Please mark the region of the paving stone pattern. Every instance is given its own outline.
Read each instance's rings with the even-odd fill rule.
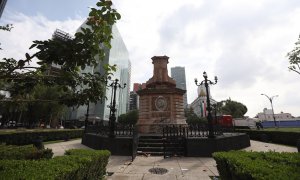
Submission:
[[[137,156],[135,160],[131,163],[131,156],[111,156],[108,163],[107,168],[108,175],[104,179],[111,180],[207,180],[211,180],[210,176],[211,177],[217,176],[219,175],[216,167],[216,163],[213,158],[205,157],[174,157],[165,159],[161,156]],[[245,150],[250,151],[265,151],[288,152],[297,152],[297,148],[288,146],[274,144],[255,141],[251,141],[251,147],[245,148]],[[89,148],[81,144],[81,140],[73,140],[75,141],[70,141],[59,143],[45,145],[46,148],[51,148],[53,151],[55,156],[63,155],[64,151],[68,149],[76,149],[80,148],[89,149]],[[148,171],[152,168],[164,168],[168,170],[168,172],[164,174],[153,174]]]

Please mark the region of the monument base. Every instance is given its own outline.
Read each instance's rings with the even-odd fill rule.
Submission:
[[[159,123],[143,124],[137,124],[138,133],[145,134],[163,134],[163,127],[168,126],[185,127],[187,127],[188,126],[186,122],[184,121],[185,122],[175,123],[177,124],[172,123],[174,124],[166,123]]]

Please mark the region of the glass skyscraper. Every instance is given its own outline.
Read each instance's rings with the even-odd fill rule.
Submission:
[[[3,12],[6,4],[7,0],[0,0],[0,19],[1,17]]]
[[[98,72],[102,73],[103,71],[102,65],[107,63],[111,65],[116,64],[117,68],[116,72],[113,73],[112,79],[119,79],[122,86],[125,82],[128,85],[123,89],[118,88],[116,94],[116,106],[117,110],[116,114],[117,118],[118,116],[127,112],[129,108],[130,79],[131,73],[131,63],[129,59],[129,54],[124,42],[115,24],[112,28],[112,32],[113,38],[111,41],[111,49],[106,49],[106,55],[103,62],[96,67],[95,68],[91,67],[87,67],[83,72]],[[112,89],[107,87],[106,92],[106,98],[102,102],[100,101],[95,104],[90,103],[89,110],[89,119],[101,120],[108,121],[109,117],[110,109],[107,107],[110,105],[112,97]],[[87,106],[85,105],[71,110],[69,118],[75,120],[75,119],[84,120],[87,112]],[[85,27],[86,25],[85,23],[80,27]]]
[[[176,87],[180,89],[186,90],[186,82],[185,71],[185,67],[181,67],[177,66],[176,67],[172,67],[171,70],[171,76],[176,82]],[[184,108],[187,108],[187,91],[184,95]]]

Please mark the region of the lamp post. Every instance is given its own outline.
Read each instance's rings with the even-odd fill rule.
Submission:
[[[115,113],[117,109],[116,108],[116,94],[117,88],[122,88],[122,89],[126,87],[126,83],[123,84],[123,86],[120,84],[118,79],[112,80],[112,83],[107,86],[112,88],[112,97],[111,102],[109,106],[110,110],[109,123],[109,137],[115,138],[114,130],[115,132],[116,115]]]
[[[87,131],[87,129],[89,114],[89,100],[87,104],[87,109],[85,121],[85,126],[84,133],[88,132]]]
[[[203,74],[204,80],[199,83],[198,82],[197,78],[195,78],[195,84],[198,86],[200,86],[204,84],[206,89],[207,103],[207,108],[206,108],[208,112],[207,119],[208,119],[208,123],[209,133],[208,138],[213,138],[215,137],[214,134],[212,119],[211,111],[212,109],[210,103],[209,87],[209,85],[213,85],[217,83],[217,76],[215,76],[215,82],[211,82],[213,81],[207,79],[208,77],[207,78],[207,74],[204,70]]]
[[[273,104],[273,99],[274,97],[278,97],[278,95],[277,95],[270,97],[269,96],[265,94],[260,94],[266,96],[269,100],[271,104],[272,112],[273,116],[274,124],[276,128],[278,127],[276,121],[274,113]]]

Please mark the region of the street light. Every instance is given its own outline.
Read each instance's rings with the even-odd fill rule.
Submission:
[[[87,131],[87,129],[89,114],[89,100],[87,104],[87,109],[85,122],[85,126],[84,133],[88,132]]]
[[[273,104],[273,99],[274,97],[278,97],[278,95],[277,95],[270,97],[269,96],[265,94],[260,94],[266,96],[269,100],[271,104],[272,111],[274,122],[275,127],[277,128],[277,125],[274,113]]]
[[[110,137],[114,138],[115,136],[114,131],[115,129],[116,117],[115,113],[117,109],[116,108],[116,92],[117,88],[121,88],[122,89],[126,87],[126,83],[123,84],[123,86],[120,84],[118,79],[112,80],[112,83],[107,86],[112,88],[112,97],[110,105],[108,107],[110,108],[109,125],[109,137]]]
[[[208,86],[211,85],[212,85],[216,84],[218,79],[217,80],[217,76],[215,76],[215,82],[211,82],[213,81],[207,79],[208,77],[207,78],[207,74],[204,70],[203,74],[204,80],[200,83],[199,84],[197,78],[195,78],[195,84],[198,86],[200,86],[204,84],[206,89],[207,101],[207,108],[206,108],[208,112],[208,117],[207,115],[208,123],[209,133],[208,137],[210,138],[214,138],[215,137],[214,134],[212,119],[211,110],[210,99],[209,90]]]

